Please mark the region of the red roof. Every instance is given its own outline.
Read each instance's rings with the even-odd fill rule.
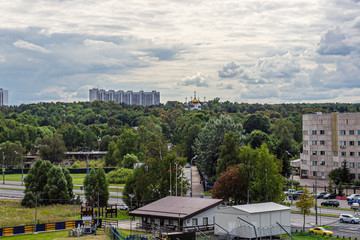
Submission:
[[[159,217],[180,219],[186,219],[219,205],[222,203],[222,199],[195,198],[184,197],[168,196],[130,212],[129,214],[130,216],[149,217]]]

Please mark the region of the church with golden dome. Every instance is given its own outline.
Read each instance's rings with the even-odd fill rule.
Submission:
[[[186,97],[184,106],[185,110],[201,110],[203,105],[204,106],[208,104],[205,103],[205,99],[204,97],[204,101],[202,105],[200,101],[196,96],[196,91],[194,91],[194,98],[190,98],[192,99],[188,102]]]

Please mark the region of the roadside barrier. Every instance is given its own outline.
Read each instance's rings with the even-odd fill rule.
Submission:
[[[77,228],[80,224],[81,226],[83,222],[82,220],[77,220],[73,221],[59,222],[54,223],[38,224],[36,224],[36,232],[42,232],[53,231],[71,229]],[[35,232],[35,225],[27,225],[23,226],[9,227],[0,228],[0,237],[7,236],[9,236],[21,234],[31,233]],[[92,219],[92,224],[96,223],[97,219]],[[99,219],[99,226],[101,226],[102,220],[103,219]]]

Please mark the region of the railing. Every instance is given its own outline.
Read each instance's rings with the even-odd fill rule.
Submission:
[[[175,225],[171,225],[159,226],[158,224],[150,223],[137,223],[136,226],[137,229],[141,229],[147,231],[145,232],[150,232],[157,231],[160,233],[179,232],[184,232],[195,231],[199,229],[201,231],[213,230],[214,228],[214,224],[203,225],[191,226],[184,226],[186,227]]]

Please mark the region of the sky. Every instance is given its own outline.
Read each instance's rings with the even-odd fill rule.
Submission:
[[[89,101],[89,89],[96,87],[107,90],[160,91],[162,104],[174,100],[183,102],[197,93],[197,98],[209,100],[218,97],[222,101],[258,103],[335,102],[360,102],[360,0],[216,0],[130,0],[14,0],[10,1],[0,0],[0,87],[9,91],[9,105],[18,105],[24,103]]]

